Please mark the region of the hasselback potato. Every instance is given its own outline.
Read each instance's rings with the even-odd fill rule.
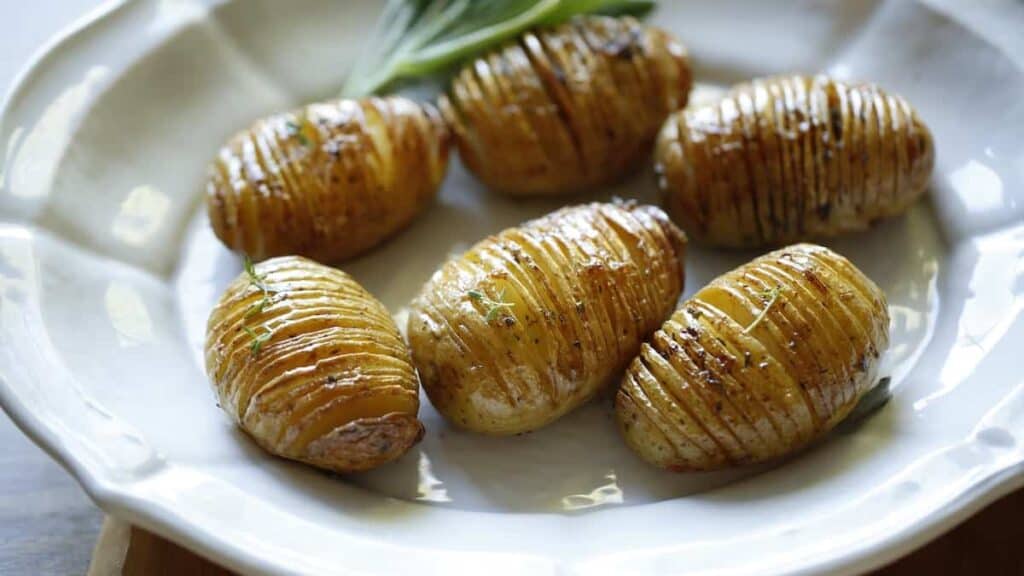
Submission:
[[[435,273],[412,304],[407,331],[415,363],[428,396],[439,411],[456,424],[485,434],[510,434],[528,431],[545,425],[587,400],[620,373],[644,340],[671,312],[682,290],[685,237],[656,207],[620,203],[584,205],[566,208],[485,239]]]
[[[626,441],[642,458],[656,465],[675,470],[707,470],[771,459],[801,448],[830,429],[848,414],[861,396],[875,384],[879,357],[888,345],[889,316],[883,292],[846,259],[825,248],[804,243],[767,254],[714,280],[682,305],[642,349],[628,369],[616,397],[616,416]]]
[[[655,168],[669,214],[693,239],[723,246],[779,245],[807,238],[827,236],[866,228],[878,220],[901,213],[926,191],[934,162],[932,134],[905,100],[870,84],[850,84],[823,77],[792,76],[761,79],[737,86],[719,102],[689,109],[670,116],[659,135],[655,153]]]
[[[226,290],[209,317],[205,353],[207,371],[223,409],[250,435],[270,453],[340,472],[365,470],[397,458],[420,439],[424,430],[417,417],[419,403],[417,378],[407,348],[386,308],[347,274],[300,257],[278,257],[247,268]]]
[[[263,119],[230,140],[211,165],[205,200],[213,230],[224,244],[257,260],[280,255],[299,254],[324,262],[338,262],[366,251],[406,226],[433,199],[445,174],[448,158],[448,132],[436,108],[398,97],[327,101]]]
[[[528,32],[515,41],[470,62],[457,75],[438,105],[451,128],[464,163],[489,187],[516,195],[538,195],[571,192],[616,181],[638,165],[649,154],[659,127],[668,114],[685,105],[692,81],[686,50],[670,34],[660,29],[643,26],[634,19],[591,16],[576,19],[554,28]]]

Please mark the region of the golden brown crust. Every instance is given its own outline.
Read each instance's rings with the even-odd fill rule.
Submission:
[[[410,223],[433,199],[445,174],[448,156],[448,132],[438,112],[429,104],[421,105],[400,97],[332,101],[314,104],[299,110],[264,118],[237,135],[221,150],[211,166],[206,198],[208,213],[214,232],[229,248],[249,255],[256,260],[288,254],[303,255],[322,262],[338,262],[365,252]]]
[[[516,195],[545,195],[571,192],[616,181],[638,166],[649,153],[660,125],[669,113],[685,106],[692,81],[686,50],[664,30],[641,25],[633,18],[590,17],[576,19],[555,28],[525,33],[518,40],[471,62],[456,76],[447,95],[440,97],[439,108],[451,127],[464,163],[489,187]]]
[[[735,87],[722,101],[681,111],[669,117],[659,135],[655,152],[655,168],[667,210],[691,237],[710,244],[743,247],[781,244],[864,229],[876,221],[902,213],[925,192],[935,162],[932,135],[906,101],[869,84],[848,84],[825,77],[794,76],[759,79]]]
[[[340,472],[365,470],[397,458],[420,439],[424,429],[416,417],[419,405],[418,382],[407,348],[385,307],[345,273],[299,257],[279,257],[259,263],[254,270],[262,279],[258,284],[244,272],[227,288],[207,322],[206,367],[222,408],[263,447],[274,454]],[[252,345],[256,336],[269,335],[254,352]]]
[[[616,396],[616,416],[625,439],[635,451],[652,464],[674,470],[709,470],[775,458],[796,450],[824,434],[844,418],[876,380],[878,360],[889,344],[889,316],[883,292],[846,259],[821,246],[802,244],[772,252],[719,277],[684,303],[649,341],[629,367]]]
[[[458,258],[448,262],[431,279],[413,303],[408,322],[408,336],[425,389],[435,407],[455,424],[489,434],[513,434],[542,427],[587,400],[621,371],[645,339],[672,310],[682,290],[685,238],[660,209],[632,204],[591,204],[566,208],[485,239]],[[509,303],[488,318],[489,300]]]

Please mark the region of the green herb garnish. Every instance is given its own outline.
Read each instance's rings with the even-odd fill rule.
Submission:
[[[482,291],[471,289],[467,293],[471,299],[480,303],[485,307],[485,320],[489,322],[493,321],[503,310],[507,310],[512,308],[515,304],[504,301],[505,288],[499,291],[497,299],[492,299],[487,296]]]
[[[253,357],[258,356],[263,344],[272,337],[272,331],[265,329],[263,333],[259,333],[247,326],[243,326],[243,330],[251,337],[250,347],[250,352]]]
[[[255,265],[250,256],[244,254],[243,265],[244,271],[250,279],[250,283],[259,285],[265,282],[265,276],[258,274],[255,268]]]
[[[277,289],[271,287],[266,284],[266,279],[265,275],[257,274],[254,263],[248,255],[245,254],[243,264],[244,270],[250,281],[250,285],[255,287],[265,294],[271,294],[277,292]]]
[[[287,120],[286,126],[289,136],[296,138],[301,145],[308,147],[309,141],[303,132],[301,125],[291,120]]]
[[[890,386],[891,382],[891,377],[883,377],[876,384],[861,397],[857,404],[847,417],[847,420],[852,421],[859,420],[876,411],[889,401],[892,395]]]
[[[260,299],[260,300],[250,305],[246,310],[243,318],[248,318],[263,312],[264,310],[271,302],[270,296],[264,293]]]
[[[781,293],[781,289],[778,285],[777,286],[764,290],[761,295],[762,300],[766,302],[765,306],[755,318],[751,324],[746,327],[743,331],[744,334],[750,333],[766,316],[768,312],[775,303]]]
[[[643,15],[656,5],[653,0],[389,0],[379,18],[367,51],[351,71],[342,91],[346,97],[359,97],[378,92],[401,79],[420,78],[444,70],[493,46],[516,36],[527,29],[560,23],[576,15],[590,13]]]
[[[242,321],[262,312],[272,301],[272,295],[278,291],[267,285],[265,276],[258,273],[253,262],[249,256],[245,254],[243,263],[244,270],[249,279],[250,285],[260,291],[261,297],[258,301],[250,305],[246,310]],[[243,325],[243,329],[252,339],[250,346],[250,351],[253,356],[257,356],[262,346],[272,335],[274,331],[264,328],[263,334],[258,334],[251,328]]]

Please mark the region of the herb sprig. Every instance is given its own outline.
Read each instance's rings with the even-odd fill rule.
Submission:
[[[748,334],[758,325],[763,321],[769,311],[778,299],[781,293],[781,289],[778,285],[767,289],[761,292],[761,299],[766,303],[764,307],[751,323],[743,331],[744,334]]]
[[[367,51],[351,71],[342,91],[345,97],[359,97],[379,92],[399,80],[424,77],[443,70],[534,27],[552,25],[565,21],[575,15],[593,13],[642,15],[654,7],[655,0],[448,0],[388,0],[379,19]]]
[[[292,120],[288,120],[286,123],[286,128],[290,137],[295,137],[302,146],[309,146],[309,140],[303,132],[300,124]]]
[[[272,301],[272,296],[278,290],[267,285],[265,276],[256,273],[255,266],[250,257],[246,255],[243,263],[244,269],[250,281],[250,286],[258,289],[261,294],[260,300],[249,306],[245,314],[246,318],[262,312]]]
[[[261,296],[259,300],[248,307],[243,315],[243,321],[263,312],[266,307],[271,303],[277,290],[267,285],[265,276],[258,273],[253,262],[247,254],[243,261],[243,268],[249,280],[249,287],[254,287],[260,292]],[[263,326],[263,332],[259,333],[251,327],[242,325],[243,330],[251,337],[250,348],[251,356],[258,356],[263,344],[272,336],[273,331]]]
[[[482,304],[485,308],[485,321],[490,322],[497,318],[500,313],[511,309],[515,304],[504,301],[505,290],[503,287],[498,293],[497,299],[492,299],[480,290],[472,289],[467,292],[468,296],[473,300]]]
[[[860,421],[878,410],[890,400],[892,396],[891,383],[891,377],[887,377],[882,378],[869,390],[863,395],[855,406],[848,415],[843,424],[847,427]]]
[[[252,356],[258,356],[263,344],[270,339],[273,333],[271,330],[264,328],[262,333],[257,333],[257,331],[247,326],[243,326],[243,330],[250,336],[251,340],[249,348]]]

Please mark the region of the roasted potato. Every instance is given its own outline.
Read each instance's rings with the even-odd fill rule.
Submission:
[[[273,454],[342,473],[369,469],[399,457],[421,438],[424,429],[418,418],[418,381],[407,348],[386,308],[345,273],[300,257],[278,257],[250,267],[228,286],[209,318],[205,353],[207,370],[222,407],[257,443]]]
[[[934,163],[934,146],[929,130],[903,98],[888,94],[872,84],[848,84],[825,77],[792,76],[761,79],[737,86],[719,102],[689,109],[670,116],[659,135],[655,153],[655,169],[668,213],[693,238],[709,244],[737,247],[786,244],[797,240],[834,235],[866,228],[878,220],[902,213],[926,191]]]
[[[323,262],[337,262],[359,255],[405,227],[434,198],[447,168],[449,139],[447,129],[435,108],[398,97],[327,101],[261,120],[232,139],[213,161],[207,186],[206,203],[213,230],[224,244],[257,260],[296,253]]]
[[[682,305],[643,348],[629,367],[616,396],[616,417],[625,440],[642,458],[655,465],[677,471],[708,470],[768,460],[793,452],[826,433],[844,418],[875,382],[879,358],[889,345],[889,316],[883,292],[845,258],[821,246],[802,244],[769,253],[714,280]]]
[[[641,164],[650,152],[659,127],[669,113],[685,105],[692,82],[686,50],[668,32],[639,24],[634,18],[580,17],[557,27],[523,34],[519,39],[466,65],[452,82],[448,95],[440,97],[439,107],[452,130],[463,162],[489,187],[515,195],[545,195],[572,192],[616,181]]]
[[[483,240],[460,257],[450,260],[431,278],[411,306],[407,332],[422,383],[435,408],[455,424],[479,432],[498,435],[520,433],[544,426],[587,400],[620,373],[641,343],[672,311],[683,287],[684,235],[655,207],[621,203],[584,205],[560,210]]]

